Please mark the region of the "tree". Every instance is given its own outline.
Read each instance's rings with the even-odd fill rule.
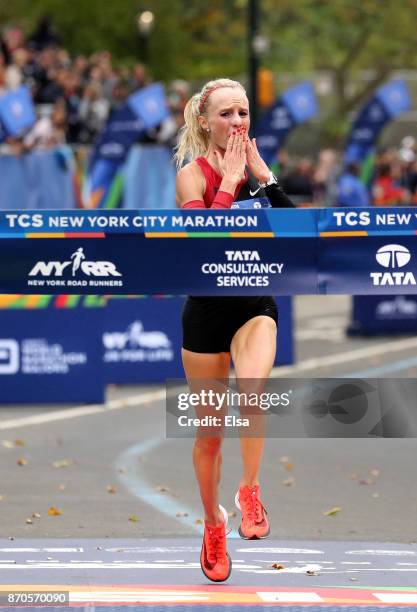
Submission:
[[[307,74],[312,71],[325,70],[332,76],[333,88],[332,104],[323,117],[323,125],[326,139],[337,140],[346,132],[348,114],[359,107],[381,83],[388,79],[394,70],[417,68],[417,48],[415,42],[415,23],[417,16],[417,0],[383,0],[333,0],[329,3],[325,0],[280,0],[279,11],[274,0],[264,0],[264,24],[272,42],[270,57],[271,66],[278,73],[293,71],[298,74]],[[364,70],[368,79],[363,79]]]

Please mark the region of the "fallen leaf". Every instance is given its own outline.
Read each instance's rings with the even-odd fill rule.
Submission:
[[[364,480],[360,480],[359,483],[361,485],[365,485],[369,486],[370,485],[374,485],[375,483],[375,481],[371,479],[362,479]]]
[[[350,478],[352,480],[356,480],[358,479],[358,475],[355,471],[354,473],[351,473]]]
[[[41,518],[41,514],[35,512],[33,513],[32,514],[32,518]]]
[[[108,485],[106,488],[108,493],[115,494],[117,492],[117,488],[116,487],[112,485]]]
[[[203,520],[201,519],[196,519],[195,524],[200,525],[204,524],[203,523]]]
[[[294,477],[290,477],[282,481],[282,484],[287,487],[292,486],[295,484],[295,479]]]
[[[25,442],[21,439],[17,439],[14,441],[14,445],[17,446],[24,446],[25,444]]]
[[[376,499],[380,497],[379,493],[373,493],[372,496],[375,500]]]
[[[280,570],[284,569],[284,565],[277,563],[273,563],[271,566],[272,569]]]
[[[289,461],[289,457],[285,456],[281,456],[279,461],[282,463],[288,463]]]
[[[48,511],[48,515],[51,516],[58,516],[62,515],[62,510],[61,510],[57,508],[52,506],[53,507],[49,507]]]
[[[322,513],[325,516],[334,516],[338,514],[342,509],[341,507],[334,507],[330,509],[329,510]]]
[[[140,519],[137,516],[133,515],[129,517],[129,521],[134,523],[139,522]]]
[[[187,517],[188,515],[188,513],[186,512],[177,512],[176,515],[176,517]]]
[[[294,467],[294,464],[290,463],[285,463],[283,466],[286,471],[292,471]]]
[[[171,490],[168,487],[164,486],[157,486],[156,489],[157,491],[162,492],[168,492]]]
[[[59,488],[60,491],[64,491],[66,489],[66,485],[64,484],[60,484],[58,488]]]
[[[122,473],[126,473],[128,472],[127,468],[122,468],[118,469],[118,472],[124,474]]]
[[[237,513],[234,511],[229,511],[228,513],[228,517],[231,518],[236,517]]]
[[[24,466],[28,464],[28,462],[25,458],[21,458],[17,460],[17,464],[21,466]]]
[[[73,460],[63,459],[62,460],[58,460],[53,462],[53,464],[52,464],[54,468],[63,468],[68,467],[74,464],[74,462]]]
[[[4,495],[0,495],[0,502],[4,500],[5,498],[5,496]]]
[[[380,470],[378,469],[372,469],[371,471],[370,469],[370,474],[375,477],[378,477],[380,473]]]
[[[26,521],[27,524],[33,524],[33,520],[31,518],[27,518]]]
[[[3,440],[2,439],[1,444],[4,448],[8,448],[10,449],[15,447],[14,443],[11,441],[7,440]]]

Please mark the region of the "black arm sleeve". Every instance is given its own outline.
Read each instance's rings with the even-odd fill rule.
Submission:
[[[263,188],[269,200],[271,207],[276,208],[297,208],[294,204],[290,199],[284,192],[280,184],[276,183]]]

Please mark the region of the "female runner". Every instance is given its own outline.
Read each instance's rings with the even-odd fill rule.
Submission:
[[[227,79],[219,79],[209,82],[189,100],[184,111],[185,124],[181,132],[175,156],[179,169],[176,186],[177,204],[183,208],[202,209],[255,208],[263,206],[282,207],[294,207],[258,153],[255,139],[249,139],[249,103],[243,86],[238,82]],[[227,379],[232,358],[237,379],[266,380],[273,366],[276,350],[277,308],[273,297],[190,297],[185,304],[183,315],[183,338],[182,359],[188,382],[205,379]],[[220,481],[222,436],[208,437],[197,435],[193,450],[193,461],[205,514],[205,525],[200,561],[203,573],[212,581],[219,582],[226,580],[231,572],[231,559],[227,552],[226,535],[227,512],[219,505],[218,486]],[[263,437],[241,437],[241,452],[243,464],[243,473],[236,496],[236,503],[242,514],[239,532],[243,539],[266,538],[270,530],[266,511],[260,499],[259,474],[264,442]],[[181,168],[186,159],[191,161]]]

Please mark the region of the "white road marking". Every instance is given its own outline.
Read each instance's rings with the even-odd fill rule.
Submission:
[[[320,550],[303,549],[293,548],[285,548],[271,547],[267,548],[257,546],[259,547],[239,548],[236,549],[237,552],[242,552],[247,553],[251,552],[265,554],[263,553],[280,554],[324,554],[324,551]]]
[[[80,547],[66,548],[33,548],[11,547],[5,548],[0,548],[0,552],[14,552],[12,553],[20,552],[73,552],[84,552],[84,548]]]
[[[257,595],[265,602],[274,603],[272,602],[302,603],[320,603],[324,601],[317,593],[311,592],[257,592]]]
[[[380,355],[385,355],[393,353],[417,348],[417,338],[410,338],[378,344],[375,346],[361,348],[316,358],[311,358],[290,366],[272,368],[271,377],[278,377],[289,376],[304,371],[312,370],[318,368],[331,366],[359,360]]]
[[[376,549],[369,549],[365,550],[357,550],[345,551],[345,554],[350,555],[361,555],[390,556],[417,556],[417,551],[407,550],[398,550]]]
[[[322,340],[330,342],[339,343],[345,340],[346,336],[345,331],[338,329],[305,329],[303,330],[299,330],[295,332],[295,339],[300,341],[313,340]]]
[[[73,407],[57,411],[46,413],[0,422],[0,430],[4,430],[34,425],[39,425],[55,421],[59,421],[74,418],[100,413],[106,413],[110,410],[116,410],[148,403],[165,399],[166,395],[165,389],[144,393],[127,398],[111,400],[105,404],[99,404],[87,406]]]
[[[417,594],[409,593],[372,593],[372,595],[384,603],[395,604],[417,604]]]

